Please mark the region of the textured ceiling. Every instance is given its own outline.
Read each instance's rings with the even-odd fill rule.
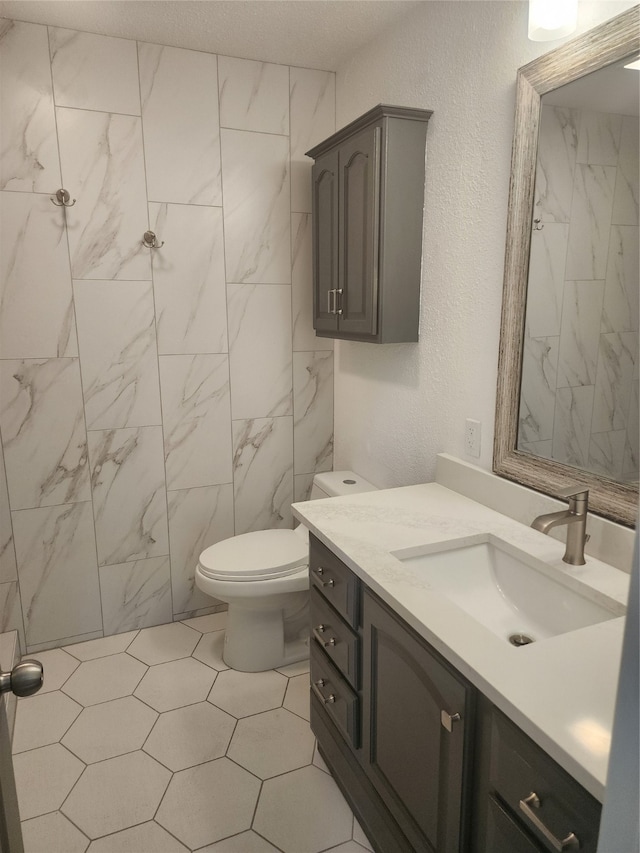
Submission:
[[[244,58],[329,70],[334,70],[356,50],[424,0],[0,0],[0,16],[22,20],[206,51]]]

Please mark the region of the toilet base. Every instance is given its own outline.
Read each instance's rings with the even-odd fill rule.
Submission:
[[[309,658],[309,638],[285,640],[285,621],[282,610],[254,610],[229,602],[223,653],[223,661],[232,669],[248,672],[256,672],[274,669]]]

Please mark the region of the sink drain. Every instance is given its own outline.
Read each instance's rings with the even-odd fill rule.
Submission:
[[[520,633],[516,633],[509,636],[509,642],[513,645],[517,647],[524,646],[534,642],[534,639],[524,634]]]

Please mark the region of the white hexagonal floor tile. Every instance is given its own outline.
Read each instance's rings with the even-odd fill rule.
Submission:
[[[279,667],[275,670],[288,677],[293,677],[307,673],[310,671],[310,663],[308,658],[282,667]]]
[[[280,708],[239,720],[227,753],[229,757],[262,779],[266,779],[310,764],[312,760],[315,740],[308,723],[285,709]]]
[[[150,665],[154,665],[171,661],[190,656],[200,639],[199,633],[183,623],[175,622],[141,630],[136,638],[128,649],[129,654]]]
[[[92,842],[88,849],[88,853],[144,853],[185,853],[189,853],[188,849],[156,823],[153,820],[128,829],[115,833]]]
[[[22,829],[25,853],[78,853],[85,853],[89,844],[89,839],[82,833],[65,817],[59,812],[53,812],[22,822]]]
[[[158,717],[158,713],[131,695],[89,707],[82,711],[62,740],[63,745],[88,764],[125,754],[141,748]]]
[[[277,849],[267,841],[251,830],[250,830],[207,846],[197,851],[197,853],[280,853]]]
[[[225,634],[224,630],[213,631],[202,636],[192,656],[218,671],[224,671],[230,669],[223,661],[224,638]]]
[[[81,712],[82,707],[63,693],[56,691],[40,695],[29,697],[29,701],[18,703],[12,747],[14,753],[20,752],[58,742]]]
[[[192,705],[163,713],[157,721],[143,748],[172,771],[177,771],[224,756],[236,725],[236,719],[205,701]]]
[[[312,764],[322,770],[327,774],[331,775],[331,773],[320,753],[316,742]]]
[[[13,761],[20,814],[23,820],[57,810],[85,769],[85,765],[59,743],[15,755]]]
[[[310,678],[308,674],[303,674],[289,678],[286,693],[282,706],[308,721],[310,718]]]
[[[205,700],[216,677],[216,671],[191,658],[151,666],[135,691],[135,695],[158,711],[163,712]]]
[[[152,819],[169,782],[171,773],[142,751],[138,751],[89,766],[63,805],[61,811],[92,839],[127,828]]]
[[[373,848],[369,840],[365,834],[361,826],[354,816],[353,835],[353,839],[359,844],[366,849],[373,852]]]
[[[64,692],[85,707],[132,694],[148,668],[139,661],[125,653],[121,653],[82,663],[69,679],[64,686]]]
[[[61,649],[57,648],[37,653],[37,659],[42,663],[44,670],[44,682],[39,692],[39,695],[60,689],[62,686],[79,665],[79,661]],[[34,657],[27,654],[27,659]]]
[[[363,847],[353,840],[351,840],[337,846],[330,848],[330,853],[365,853],[366,848]],[[327,848],[327,853],[329,853],[329,848]]]
[[[287,679],[278,673],[273,671],[250,673],[241,672],[234,670],[228,670],[220,673],[208,698],[215,705],[239,718],[270,710],[281,706],[287,685]]]
[[[136,631],[129,632],[118,634],[74,644],[64,647],[65,651],[82,662],[124,652],[132,642],[138,632]]]
[[[227,610],[222,612],[214,613],[202,616],[181,620],[184,624],[204,634],[215,631],[224,630],[227,623]]]
[[[352,839],[352,813],[332,778],[314,766],[308,767],[265,781],[262,788],[260,799],[253,824],[254,829],[286,853],[318,853]]]
[[[173,777],[156,816],[157,821],[190,848],[194,850],[250,828],[253,815],[261,784],[255,777],[226,758],[222,758],[176,773]]]

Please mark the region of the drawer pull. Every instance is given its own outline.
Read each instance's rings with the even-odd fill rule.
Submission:
[[[325,704],[333,704],[336,700],[336,696],[332,692],[327,698],[321,693],[320,687],[325,686],[325,679],[321,679],[316,682],[312,682],[311,685],[312,688],[317,697]]]
[[[321,624],[314,628],[313,631],[314,636],[319,643],[324,647],[335,646],[337,641],[333,636],[326,641],[322,636],[327,627]]]
[[[335,587],[335,581],[331,578],[327,579],[329,580],[324,581],[320,580],[320,585],[323,587]],[[320,566],[314,569],[317,575],[321,576],[324,574],[325,570],[323,567]]]
[[[578,839],[572,831],[565,839],[561,840],[556,837],[540,819],[533,810],[541,808],[541,801],[535,792],[531,792],[528,796],[518,802],[520,809],[536,828],[537,828],[556,851],[578,850],[580,846]]]

